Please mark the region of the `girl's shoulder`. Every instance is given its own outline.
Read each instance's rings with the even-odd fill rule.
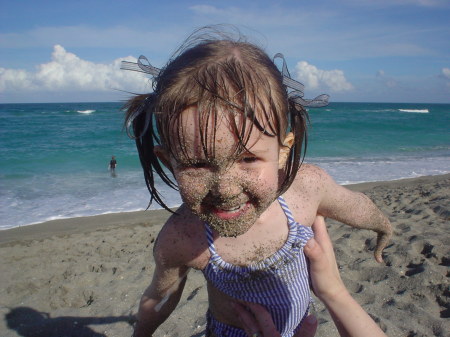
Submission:
[[[313,222],[324,197],[331,186],[332,178],[321,168],[311,164],[302,164],[302,165],[297,174],[295,179],[289,188],[284,194],[285,199],[295,219],[303,225],[310,226]]]
[[[332,179],[326,171],[318,166],[312,164],[308,164],[304,163],[301,166],[292,185],[293,188],[309,189],[311,188],[316,190],[324,186],[332,181]]]
[[[183,205],[173,214],[172,214],[162,228],[155,243],[154,250],[155,258],[161,258],[174,265],[184,265],[198,269],[204,259],[205,251],[208,252],[207,242],[203,222],[186,207]]]
[[[293,182],[286,193],[287,194],[298,198],[298,201],[304,203],[306,198],[307,199],[314,203],[318,203],[327,192],[331,188],[335,185],[335,183],[331,176],[323,169],[315,165],[309,164],[302,164]]]

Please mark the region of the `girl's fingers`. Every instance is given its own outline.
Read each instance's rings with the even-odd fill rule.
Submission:
[[[383,262],[382,253],[384,249],[387,245],[392,235],[391,231],[386,232],[378,233],[377,242],[376,248],[374,253],[376,261],[380,263]]]

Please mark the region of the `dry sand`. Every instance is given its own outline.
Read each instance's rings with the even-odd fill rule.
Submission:
[[[136,312],[141,294],[151,279],[153,267],[151,250],[155,239],[168,214],[164,211],[146,211],[148,212],[125,213],[54,221],[0,232],[0,316],[0,336],[88,336],[129,336],[133,333],[131,323]],[[450,336],[449,272],[450,256],[450,174],[389,182],[382,182],[353,185],[348,187],[366,193],[391,219],[395,232],[392,242],[385,251],[385,265],[376,264],[372,256],[376,238],[372,232],[354,229],[333,221],[327,223],[334,243],[343,280],[357,300],[390,336]],[[191,271],[183,296],[175,312],[158,330],[155,336],[203,336],[205,325],[204,314],[207,308],[205,282],[200,272]],[[317,301],[316,308],[320,323],[318,336],[338,336],[333,324],[322,304]]]

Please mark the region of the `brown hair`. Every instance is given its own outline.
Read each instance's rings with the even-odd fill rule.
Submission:
[[[282,75],[274,63],[261,48],[243,40],[242,35],[238,39],[223,35],[205,37],[203,29],[194,33],[153,80],[153,93],[135,96],[126,103],[126,128],[135,139],[147,186],[151,195],[150,205],[154,200],[163,207],[168,209],[155,185],[155,173],[169,186],[178,190],[177,182],[164,171],[163,167],[153,152],[155,145],[161,145],[175,157],[174,148],[182,149],[183,132],[180,120],[181,112],[191,106],[196,106],[199,112],[199,127],[205,158],[214,158],[214,142],[209,143],[208,135],[215,136],[215,130],[208,129],[208,122],[216,120],[224,115],[232,122],[238,141],[235,151],[236,156],[246,149],[246,144],[254,128],[267,135],[277,138],[281,146],[288,131],[293,132],[295,139],[288,156],[284,170],[284,176],[279,189],[279,195],[287,190],[293,181],[302,162],[302,150],[306,148],[307,135],[306,130],[308,117],[305,109],[288,97],[287,90],[282,81]],[[240,116],[240,123],[236,123],[236,116]]]

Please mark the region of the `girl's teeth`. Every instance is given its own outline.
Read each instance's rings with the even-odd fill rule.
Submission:
[[[223,211],[228,212],[233,212],[238,210],[242,208],[242,205],[239,205],[239,206],[232,208],[226,209],[222,209]]]

